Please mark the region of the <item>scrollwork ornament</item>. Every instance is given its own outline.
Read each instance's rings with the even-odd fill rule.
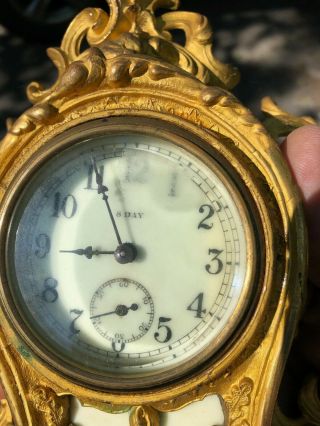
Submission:
[[[58,110],[53,105],[46,103],[42,104],[38,104],[34,106],[29,109],[15,122],[8,121],[8,130],[12,135],[17,136],[27,133],[35,129],[38,124],[46,124],[54,122],[58,114]]]
[[[271,135],[275,138],[286,136],[292,131],[297,128],[305,125],[316,124],[316,122],[313,118],[308,116],[298,117],[288,113],[284,111],[269,97],[264,97],[261,102],[261,110],[265,113],[266,117],[264,124],[268,130]]]
[[[6,399],[2,399],[0,402],[0,426],[13,426],[13,421],[10,408],[7,400]]]
[[[160,426],[160,419],[159,412],[153,408],[149,406],[136,406],[138,407],[133,407],[130,416],[130,426]]]
[[[238,80],[238,72],[232,67],[220,63],[212,54],[212,31],[206,17],[196,13],[175,11],[166,13],[156,19],[155,12],[159,7],[173,9],[179,6],[179,0],[148,0],[143,2],[136,0],[107,0],[110,11],[109,15],[103,10],[90,8],[82,11],[71,23],[64,37],[60,48],[50,48],[47,53],[58,71],[58,78],[51,88],[45,89],[41,84],[34,82],[29,85],[27,91],[28,98],[36,105],[23,114],[15,123],[9,122],[9,131],[13,137],[31,132],[42,124],[53,123],[59,120],[59,114],[67,100],[72,101],[75,96],[82,96],[104,88],[114,88],[130,86],[132,80],[145,76],[153,81],[176,77],[180,78],[196,79],[199,84],[200,97],[204,105],[212,106],[217,103],[222,107],[235,111],[235,121],[239,119],[242,108],[238,111],[236,107],[238,102],[226,89],[234,87]],[[184,47],[171,40],[170,30],[182,29],[187,37]],[[82,45],[85,39],[90,46],[82,52]],[[277,122],[281,122],[284,114],[277,115]],[[264,110],[274,111],[274,108],[263,106]],[[244,121],[250,119],[250,114],[246,114]],[[262,128],[260,126],[252,126],[253,130]]]
[[[52,389],[48,388],[40,385],[36,387],[31,389],[29,393],[29,398],[37,412],[42,413],[46,423],[45,422],[46,426],[58,426],[69,425],[68,418],[69,414],[68,410],[68,406],[69,402],[67,397],[58,397]]]
[[[60,48],[48,49],[48,54],[58,70],[58,80],[50,89],[46,90],[38,83],[30,84],[27,91],[29,99],[33,102],[45,101],[50,102],[57,98],[62,98],[70,92],[74,93],[80,88],[91,90],[103,80],[105,68],[109,68],[109,82],[115,66],[119,75],[119,67],[112,63],[110,68],[107,63],[116,57],[131,54],[142,55],[150,59],[159,59],[172,66],[177,67],[176,72],[183,71],[199,80],[205,84],[213,84],[223,87],[233,87],[238,80],[238,74],[233,67],[221,64],[213,55],[211,49],[212,31],[206,18],[199,14],[188,12],[169,12],[157,19],[154,14],[159,7],[172,9],[176,9],[180,3],[176,0],[150,0],[143,2],[128,0],[124,1],[116,0],[107,0],[110,11],[110,16],[104,11],[100,9],[84,9],[71,23],[65,35]],[[178,28],[183,30],[187,36],[185,46],[178,45],[171,40],[170,31]],[[90,48],[81,53],[81,47],[85,38]],[[163,70],[160,75],[168,74],[167,67],[162,66]],[[128,71],[122,59],[123,75]],[[131,73],[131,78],[142,74]],[[156,75],[150,70],[151,78]]]

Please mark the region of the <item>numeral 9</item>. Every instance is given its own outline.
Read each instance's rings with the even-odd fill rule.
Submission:
[[[50,252],[51,244],[50,239],[47,234],[43,233],[42,233],[38,235],[35,240],[37,248],[36,247],[35,254],[36,256],[41,259],[45,258],[48,253]]]

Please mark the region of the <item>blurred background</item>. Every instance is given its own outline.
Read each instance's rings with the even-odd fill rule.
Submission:
[[[260,0],[226,0],[222,1],[206,0],[181,0],[181,9],[196,11],[208,16],[214,30],[214,53],[222,61],[235,64],[241,71],[242,79],[234,93],[260,117],[260,101],[263,96],[270,95],[287,111],[299,115],[310,115],[320,120],[320,1]],[[25,95],[25,88],[30,81],[38,81],[48,87],[55,79],[56,73],[55,69],[46,55],[46,48],[50,46],[58,46],[67,24],[78,11],[87,6],[105,7],[106,2],[102,0],[1,0],[0,9],[0,137],[4,135],[6,118],[19,116],[29,105]]]

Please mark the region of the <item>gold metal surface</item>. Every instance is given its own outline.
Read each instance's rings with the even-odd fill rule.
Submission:
[[[160,421],[159,414],[156,410],[149,406],[140,406],[136,407],[133,407],[133,408],[130,414],[130,426],[160,426]]]
[[[275,138],[286,136],[295,129],[304,125],[316,124],[316,121],[311,117],[297,117],[290,114],[284,111],[269,97],[264,97],[261,102],[261,110],[265,113],[267,117],[264,122],[265,127],[266,127],[271,135]]]
[[[107,411],[121,411],[123,406],[134,406],[130,420],[132,425],[159,425],[157,411],[165,412],[179,409],[210,394],[218,394],[226,408],[226,426],[270,426],[280,379],[301,310],[306,272],[306,238],[301,201],[288,169],[276,144],[258,120],[227,90],[235,84],[238,77],[233,68],[223,65],[214,58],[211,51],[211,31],[205,18],[197,14],[173,11],[156,18],[155,12],[159,7],[178,8],[178,0],[109,0],[110,16],[98,9],[85,9],[72,22],[59,48],[49,50],[49,55],[59,71],[57,81],[51,88],[45,89],[35,82],[28,87],[28,95],[34,105],[17,120],[9,123],[8,132],[0,146],[0,223],[2,235],[6,233],[8,222],[4,220],[8,197],[26,167],[41,150],[45,152],[53,139],[80,124],[102,118],[126,116],[161,120],[164,125],[172,125],[194,135],[217,152],[250,193],[254,203],[254,213],[261,225],[265,267],[260,292],[247,320],[240,331],[242,337],[231,342],[219,358],[205,364],[193,374],[166,385],[138,392],[97,391],[75,383],[51,369],[21,340],[8,320],[5,299],[0,314],[1,374],[16,426],[69,425],[68,395],[75,395],[83,404]],[[169,31],[174,28],[182,28],[186,35],[186,45],[181,47],[170,41]],[[83,50],[83,40],[90,46]]]
[[[12,416],[10,408],[7,400],[6,399],[2,399],[0,402],[0,426],[13,426],[12,420]]]
[[[197,140],[196,136],[190,132],[184,132],[178,128],[158,120],[152,120],[140,117],[138,123],[135,116],[110,117],[106,123],[103,119],[88,122],[70,129],[50,141],[50,145],[46,146],[21,167],[20,174],[12,183],[3,200],[4,211],[0,233],[1,250],[0,259],[1,270],[0,275],[2,283],[7,283],[6,271],[6,239],[11,220],[15,213],[14,209],[18,206],[17,196],[30,180],[33,174],[41,167],[46,167],[43,163],[46,159],[63,150],[82,141],[90,141],[90,139],[105,135],[138,133],[162,138],[175,144],[190,152],[210,168],[226,188],[237,205],[245,235],[247,248],[247,271],[238,305],[228,319],[228,323],[212,342],[192,359],[166,369],[162,372],[154,374],[150,373],[145,377],[137,377],[130,379],[121,378],[116,375],[95,376],[94,371],[83,371],[74,364],[64,361],[56,354],[50,353],[38,335],[32,332],[31,327],[27,320],[15,305],[15,295],[9,286],[3,286],[0,290],[0,296],[11,324],[35,355],[39,357],[49,367],[59,372],[66,378],[71,378],[81,385],[86,385],[99,389],[138,389],[163,384],[178,377],[200,365],[211,356],[211,362],[213,362],[212,355],[216,355],[218,349],[224,350],[224,345],[229,338],[240,339],[240,328],[248,319],[248,311],[250,305],[250,312],[255,307],[261,291],[265,264],[258,259],[257,250],[264,260],[264,242],[261,238],[263,231],[260,224],[249,215],[244,199],[250,200],[243,184],[238,190],[228,175],[228,165],[225,163],[226,172],[218,164],[216,160],[223,162],[223,158],[219,158],[219,152],[214,150],[214,144],[219,146],[220,140],[211,136],[207,148],[212,157],[197,146],[207,142],[203,139]],[[248,207],[253,208],[253,199]],[[235,184],[240,185],[239,177],[234,177],[239,181]]]

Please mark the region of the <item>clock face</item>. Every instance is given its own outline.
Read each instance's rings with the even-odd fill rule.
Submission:
[[[26,184],[14,211],[7,243],[7,275],[12,298],[32,344],[40,347],[47,360],[54,360],[55,367],[90,383],[102,383],[113,386],[144,386],[174,378],[191,369],[217,351],[232,334],[247,306],[252,268],[253,237],[245,205],[234,185],[218,162],[187,142],[184,147],[166,137],[128,130],[99,133],[78,134],[72,144],[45,162]]]

